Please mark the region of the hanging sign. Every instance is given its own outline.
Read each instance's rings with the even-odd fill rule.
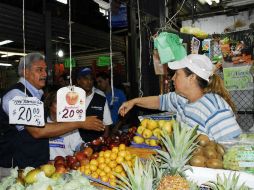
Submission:
[[[99,56],[97,62],[97,66],[102,66],[100,67],[105,66],[111,65],[110,64],[110,56]]]
[[[223,68],[224,81],[225,87],[229,90],[247,90],[254,89],[253,80],[253,78],[250,71],[251,70],[251,66],[242,66],[240,67],[233,67]]]
[[[68,58],[64,60],[64,66],[65,68],[69,68],[72,67],[72,68],[76,67],[76,63],[75,59],[72,58],[70,62],[70,58]]]
[[[70,87],[64,87],[58,90],[57,93],[57,121],[60,122],[67,122],[80,121],[84,121],[86,116],[86,108],[85,104],[86,94],[84,90],[78,87],[72,86],[68,86]]]
[[[44,105],[42,101],[35,97],[27,97],[17,96],[10,100],[9,103],[9,123],[12,124],[19,124],[24,125],[41,127],[45,125],[44,116]]]

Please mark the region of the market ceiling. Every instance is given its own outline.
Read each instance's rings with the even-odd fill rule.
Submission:
[[[87,53],[108,51],[109,47],[109,34],[108,19],[99,10],[99,8],[108,4],[109,0],[72,0],[72,20],[74,23],[72,26],[72,50],[74,55],[79,53],[83,54]],[[52,18],[51,22],[52,48],[57,51],[60,48],[68,53],[68,5],[52,0],[25,0],[26,20],[26,47],[27,51],[39,51],[44,49],[45,42],[44,7],[46,4],[46,9],[50,9]],[[202,4],[201,1],[208,1],[206,0],[166,0],[169,14],[165,16],[169,18],[179,10],[182,4],[184,5],[174,21],[178,30],[181,26],[181,21],[188,19],[212,16],[222,14],[235,15],[240,11],[247,10],[252,11],[254,7],[254,0],[219,0],[219,4],[212,0],[211,6],[206,3]],[[22,52],[23,47],[22,28],[22,0],[0,0],[0,42],[4,40],[10,39],[14,42],[0,46],[1,51],[17,51]],[[122,51],[126,51],[124,35],[127,35],[127,28],[122,28],[114,31],[113,42],[113,50]],[[159,19],[158,9],[155,9],[153,0],[140,0],[141,12],[143,15],[147,15],[151,18]],[[17,61],[20,55],[15,55],[6,57],[2,57],[3,54],[0,52],[0,62],[5,61]],[[120,2],[125,2],[129,8],[136,8],[130,6],[130,0],[120,0]],[[135,1],[134,1],[134,6],[136,6]]]

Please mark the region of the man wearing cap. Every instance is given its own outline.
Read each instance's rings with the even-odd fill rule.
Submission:
[[[36,97],[41,100],[43,95],[42,88],[46,85],[47,69],[44,56],[39,53],[30,53],[21,59],[18,69],[20,78],[19,82],[3,93],[1,101],[0,110],[0,178],[4,170],[4,172],[13,166],[17,166],[20,168],[24,168],[28,166],[37,167],[48,162],[49,158],[49,137],[59,136],[71,131],[81,128],[91,130],[104,131],[104,126],[101,121],[94,117],[87,117],[85,121],[81,122],[57,123],[46,123],[44,127],[40,128],[31,126],[17,125],[13,125],[9,124],[9,101],[13,99],[16,96],[23,96]],[[26,95],[24,92],[26,87]]]
[[[175,92],[170,92],[170,93],[158,96],[153,96],[141,98],[136,98],[124,103],[119,109],[119,113],[123,116],[135,105],[146,108],[154,109],[158,109],[162,111],[172,111],[177,113],[177,120],[185,123],[192,127],[199,126],[198,130],[203,133],[207,134],[211,138],[217,141],[222,140],[228,140],[236,137],[241,134],[241,129],[236,121],[234,113],[235,111],[235,107],[228,92],[225,88],[222,79],[216,74],[214,74],[214,67],[209,58],[204,55],[191,54],[179,61],[168,63],[169,68],[175,70],[175,74],[172,79],[175,86]]]
[[[109,131],[109,127],[112,123],[110,112],[107,101],[105,95],[100,92],[102,91],[100,91],[94,87],[94,83],[92,74],[92,70],[89,68],[82,68],[78,73],[77,78],[77,82],[80,87],[86,91],[86,115],[89,116],[93,115],[97,116],[97,118],[101,120],[105,126],[105,131],[103,132],[86,130],[80,129],[79,131],[82,138],[85,142],[90,142],[96,139],[101,136],[108,136]]]

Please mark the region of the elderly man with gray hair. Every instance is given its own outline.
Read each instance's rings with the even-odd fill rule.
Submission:
[[[19,81],[2,95],[2,100],[0,108],[0,123],[1,121],[0,130],[0,172],[4,170],[4,168],[9,168],[13,166],[17,166],[20,168],[24,168],[28,166],[38,167],[39,165],[47,163],[49,159],[49,137],[59,136],[71,131],[78,129],[82,129],[100,131],[104,131],[105,126],[103,125],[101,121],[94,116],[87,117],[85,121],[81,122],[55,123],[46,123],[44,127],[40,128],[20,125],[9,125],[9,101],[16,96],[25,96],[24,90],[26,89],[27,95],[31,97],[36,97],[41,100],[43,93],[42,88],[46,85],[47,71],[47,66],[45,62],[44,56],[39,53],[30,53],[20,60],[18,71],[20,77]]]

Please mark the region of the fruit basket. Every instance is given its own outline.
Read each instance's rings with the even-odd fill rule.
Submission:
[[[165,113],[158,115],[140,116],[140,118],[141,122],[139,127],[138,127],[134,137],[133,136],[133,141],[131,141],[131,146],[134,147],[138,148],[157,149],[161,149],[159,144],[159,140],[161,136],[161,132],[165,130],[168,134],[172,134],[173,129],[173,125],[175,121],[174,119],[174,115],[169,113],[168,112],[165,116]]]

